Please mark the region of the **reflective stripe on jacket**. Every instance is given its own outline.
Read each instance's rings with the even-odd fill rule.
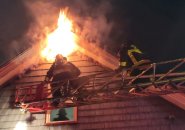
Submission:
[[[120,62],[120,66],[125,67],[127,66],[127,62]]]
[[[138,62],[136,58],[133,54],[133,53],[137,53],[142,54],[142,53],[137,47],[132,45],[133,48],[129,50],[128,51],[128,55],[133,63],[135,64],[139,63]]]

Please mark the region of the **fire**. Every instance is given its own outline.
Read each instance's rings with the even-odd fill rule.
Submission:
[[[56,30],[55,30],[47,36],[46,45],[46,46],[41,52],[41,56],[48,60],[48,61],[52,61],[54,60],[56,55],[58,54],[62,54],[62,55],[67,57],[69,55],[77,49],[77,47],[75,35],[72,31],[73,24],[72,23],[67,17],[65,13],[67,13],[64,11],[60,12],[58,22],[58,26]]]

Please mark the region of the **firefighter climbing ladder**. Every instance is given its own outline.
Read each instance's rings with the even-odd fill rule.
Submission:
[[[39,84],[33,85],[35,87],[21,87],[16,90],[16,105],[23,108],[28,109],[32,112],[38,112],[59,107],[77,106],[98,103],[117,101],[123,100],[127,98],[131,98],[147,96],[151,96],[164,95],[174,93],[183,93],[185,90],[185,58],[169,61],[157,63],[148,64],[139,66],[134,66],[127,70],[127,76],[123,75],[122,72],[116,73],[112,71],[108,71],[100,72],[85,77],[85,82],[80,85],[74,89],[72,89],[67,97],[63,97],[59,98],[60,102],[59,106],[52,106],[51,104],[53,100],[56,100],[56,98],[47,98],[46,94],[49,95],[52,93],[47,93],[48,89],[43,85]],[[38,94],[37,91],[42,92],[42,94]]]

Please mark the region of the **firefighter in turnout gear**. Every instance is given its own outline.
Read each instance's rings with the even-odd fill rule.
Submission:
[[[143,54],[140,49],[139,49],[134,45],[133,44],[131,41],[127,41],[122,44],[121,45],[120,49],[118,53],[119,58],[120,62],[118,69],[116,69],[116,72],[121,72],[122,76],[122,86],[126,85],[125,84],[125,79],[126,77],[131,75],[131,73],[134,74],[138,72],[136,71],[138,70],[134,69],[134,72],[132,68],[136,68],[135,67],[150,63],[150,61],[143,58]],[[131,92],[136,90],[136,88],[132,88],[132,89],[128,91]]]
[[[121,72],[122,78],[122,85],[124,86],[125,77],[129,75],[129,73],[128,69],[130,66],[130,64],[128,54],[129,46],[126,42],[123,44],[121,44],[120,51],[119,49],[117,56],[118,54],[119,60],[119,67],[114,71],[117,73]]]
[[[120,51],[119,49],[118,56],[120,60],[119,68],[115,71],[119,71],[118,72],[124,69],[127,69],[134,66],[138,66],[143,64],[151,62],[149,60],[143,59],[143,54],[140,49],[138,49],[134,44],[133,46],[132,42],[123,42],[125,43],[121,44]]]
[[[128,62],[129,64],[128,59],[129,59],[128,55],[129,45],[126,43],[123,44],[122,43],[119,51],[117,55],[118,55],[119,59],[119,69],[118,67],[117,71],[121,71],[123,69],[128,68],[129,65]]]
[[[51,84],[51,88],[53,91],[53,98],[67,97],[69,90],[68,92],[70,85],[70,80],[76,78],[80,75],[81,72],[80,71],[75,65],[70,62],[68,62],[66,57],[64,57],[60,54],[57,54],[56,57],[55,61],[50,68],[47,73],[45,80],[47,82],[51,80],[52,78]],[[54,105],[58,105],[58,102],[60,101],[56,101],[55,100]]]

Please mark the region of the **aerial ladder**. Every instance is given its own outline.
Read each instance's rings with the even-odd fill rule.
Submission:
[[[29,111],[33,113],[41,112],[58,108],[65,107],[70,107],[86,105],[109,102],[120,101],[131,98],[140,97],[165,95],[175,93],[183,93],[185,90],[185,58],[181,58],[183,59],[179,59],[168,61],[163,62],[146,64],[137,66],[133,66],[123,72],[116,72],[108,70],[104,72],[98,72],[94,74],[86,76],[79,77],[75,79],[71,79],[64,81],[58,81],[61,85],[61,86],[54,88],[49,87],[52,82],[44,82],[30,86],[23,86],[16,89],[15,106]],[[62,93],[65,82],[69,82],[67,91],[67,95],[59,97],[54,97],[53,94],[54,91],[59,91]],[[57,105],[53,105],[53,102],[57,102],[59,103]],[[127,72],[125,75],[125,71]]]

